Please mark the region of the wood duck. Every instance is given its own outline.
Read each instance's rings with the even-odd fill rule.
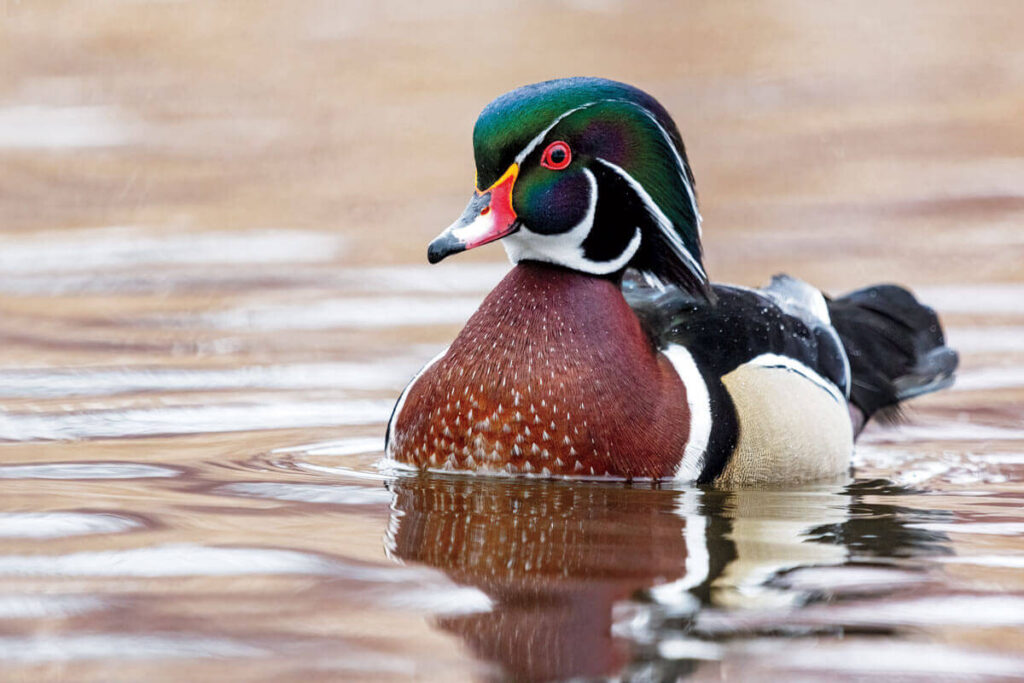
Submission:
[[[477,186],[462,216],[428,245],[428,261],[501,240],[514,267],[483,302],[453,343],[418,372],[398,399],[387,429],[386,452],[395,463],[423,470],[503,475],[672,479],[725,486],[784,484],[839,475],[848,471],[855,437],[872,416],[892,416],[904,400],[951,384],[957,353],[946,347],[936,314],[894,284],[869,287],[832,300],[804,282],[782,275],[760,290],[710,283],[702,264],[701,221],[692,173],[677,126],[656,99],[632,86],[598,78],[567,78],[522,87],[495,99],[479,115],[473,134]]]

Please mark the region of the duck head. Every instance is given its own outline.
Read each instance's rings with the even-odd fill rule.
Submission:
[[[709,285],[701,259],[700,223],[693,178],[680,134],[667,112],[655,99],[630,85],[597,78],[565,78],[522,87],[498,97],[483,110],[475,125],[473,137],[477,186],[462,216],[428,246],[428,259],[432,263],[459,252],[501,239],[512,262],[541,261],[592,275],[615,276],[632,267],[654,286],[676,285],[697,296],[709,297]]]

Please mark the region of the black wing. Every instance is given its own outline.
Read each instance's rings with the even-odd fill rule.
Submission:
[[[829,322],[825,299],[818,290],[803,282],[784,276],[777,276],[768,287],[759,290],[716,284],[711,287],[718,301],[709,304],[674,288],[659,290],[645,287],[635,280],[624,281],[623,289],[627,299],[657,344],[662,347],[672,344],[684,345],[707,375],[720,378],[741,365],[765,354],[783,356],[801,363],[836,385],[846,395],[850,383],[847,357],[837,332]]]

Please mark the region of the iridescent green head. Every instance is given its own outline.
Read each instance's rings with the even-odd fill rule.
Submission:
[[[549,262],[595,275],[614,275],[632,267],[654,283],[675,284],[693,293],[707,296],[708,282],[701,263],[700,224],[693,179],[679,132],[664,108],[649,95],[629,85],[598,78],[568,78],[518,88],[492,101],[479,116],[473,135],[478,185],[462,217],[431,243],[427,256],[433,263],[450,254],[501,239],[513,263],[526,260]]]

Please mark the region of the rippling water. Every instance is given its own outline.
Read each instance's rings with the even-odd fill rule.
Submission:
[[[638,680],[943,680],[1024,678],[1024,204],[1019,181],[1024,164],[1017,4],[913,3],[869,11],[780,2],[749,7],[628,8],[612,2],[464,8],[442,2],[427,13],[398,4],[341,9],[322,3],[219,3],[8,3],[0,29],[0,366],[0,668],[5,679],[135,680],[556,679],[616,676]],[[507,267],[493,248],[434,267],[423,266],[424,244],[459,212],[471,181],[468,134],[477,109],[502,90],[568,70],[630,79],[656,93],[679,118],[702,190],[709,269],[719,279],[755,285],[782,268],[835,292],[876,280],[905,281],[940,311],[963,361],[956,387],[914,403],[902,425],[867,429],[848,479],[783,490],[727,492],[673,485],[497,481],[401,474],[380,464],[384,424],[406,379],[448,342]],[[584,55],[561,40],[563,21],[586,33]]]

